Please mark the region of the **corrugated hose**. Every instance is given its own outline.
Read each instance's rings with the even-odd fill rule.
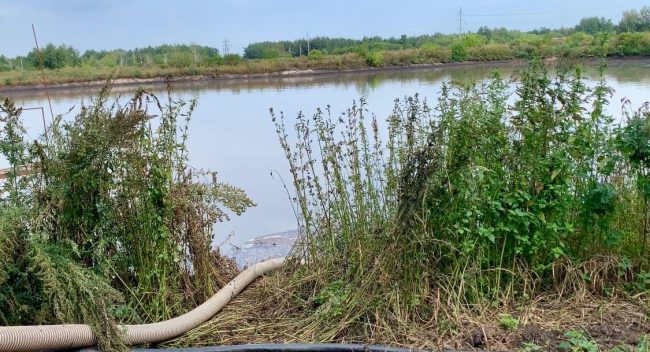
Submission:
[[[149,324],[131,325],[120,325],[125,333],[125,342],[129,345],[138,345],[165,341],[181,335],[209,320],[246,287],[256,279],[268,272],[284,266],[284,257],[260,262],[244,270],[224,287],[204,303],[192,310],[178,317],[168,320]],[[45,325],[0,327],[0,351],[26,351],[79,348],[96,346],[97,339],[89,325],[82,324],[65,324],[61,325]]]

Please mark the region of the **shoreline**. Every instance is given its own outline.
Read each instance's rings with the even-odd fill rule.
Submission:
[[[317,69],[282,71],[267,73],[254,73],[206,75],[163,76],[147,78],[118,78],[113,81],[113,87],[136,87],[144,85],[153,85],[157,86],[176,83],[220,81],[252,81],[277,78],[310,77],[326,76],[351,73],[378,72],[390,72],[432,69],[440,68],[481,67],[510,65],[525,62],[522,60],[500,60],[502,61],[468,62],[412,65],[356,68],[339,70],[325,69],[321,70]],[[107,80],[91,80],[66,83],[16,85],[0,87],[0,93],[11,92],[36,92],[44,89],[53,90],[70,90],[94,88],[100,88],[106,84]]]
[[[317,77],[356,73],[389,72],[467,68],[488,67],[495,67],[525,64],[528,60],[514,59],[512,60],[484,61],[469,61],[453,63],[427,64],[422,64],[399,66],[369,67],[334,70],[311,70],[280,71],[268,73],[227,74],[213,75],[205,75],[164,76],[148,78],[116,78],[112,83],[114,87],[124,87],[157,86],[178,83],[221,81],[257,81],[269,79],[276,79],[300,77]],[[21,93],[38,92],[46,89],[50,91],[59,91],[68,90],[72,91],[104,87],[108,80],[91,80],[65,83],[17,85],[0,87],[0,93]],[[615,64],[634,63],[643,63],[650,64],[650,56],[635,56],[633,57],[622,57],[606,58],[607,62]],[[597,64],[600,59],[596,58],[581,58],[576,61],[588,64]]]

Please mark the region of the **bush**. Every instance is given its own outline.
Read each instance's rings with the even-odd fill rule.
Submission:
[[[158,321],[183,313],[208,297],[229,280],[232,273],[225,273],[217,255],[211,251],[214,223],[228,219],[227,211],[239,214],[253,204],[242,190],[218,181],[214,172],[198,172],[187,166],[187,125],[196,103],[170,100],[166,105],[153,96],[140,92],[124,105],[109,103],[106,89],[88,105],[82,104],[79,114],[70,121],[63,121],[60,115],[47,130],[48,135],[32,143],[27,141],[20,117],[21,110],[6,98],[0,106],[0,151],[15,171],[30,167],[35,171],[24,176],[9,172],[0,195],[0,321],[5,325],[23,325],[57,323],[86,323],[92,326],[104,349],[123,349],[115,322],[138,323]]]
[[[415,64],[419,64],[423,62],[423,58],[420,54],[420,51],[412,49],[406,49],[408,50],[388,51],[381,53],[383,61],[385,64],[393,66],[398,66]]]
[[[308,58],[314,60],[318,60],[322,58],[323,58],[324,55],[322,51],[315,49],[313,50],[311,50],[308,55]]]
[[[241,57],[239,54],[228,54],[223,56],[223,63],[226,65],[236,65],[242,62],[242,58]]]
[[[454,62],[461,62],[467,60],[467,50],[464,44],[457,42],[457,43],[453,44],[451,48],[451,60]]]
[[[535,61],[527,71],[519,72],[514,94],[508,84],[497,77],[476,86],[444,84],[434,107],[414,96],[397,101],[383,131],[363,100],[337,116],[319,109],[313,117],[297,116],[295,144],[290,143],[282,117],[273,116],[292,175],[301,231],[305,240],[295,253],[303,253],[306,264],[292,278],[294,294],[311,303],[332,287],[346,287],[343,299],[336,300],[336,305],[321,305],[309,325],[316,338],[358,334],[370,328],[395,328],[395,324],[408,324],[431,312],[431,304],[441,304],[439,321],[456,321],[459,312],[481,312],[494,302],[528,301],[533,295],[588,290],[595,294],[607,294],[615,290],[626,290],[635,275],[620,275],[617,263],[628,263],[626,268],[642,274],[650,265],[646,249],[648,212],[647,166],[635,167],[633,160],[642,160],[649,117],[648,110],[634,112],[640,121],[629,129],[617,130],[613,120],[603,112],[610,91],[603,80],[588,88],[579,71],[558,67],[558,76],[552,79],[543,66]],[[516,328],[515,318],[502,321],[507,328]],[[562,97],[561,103],[551,97]]]
[[[613,45],[614,46],[613,51],[615,54],[624,56],[637,55],[645,55],[650,54],[650,33],[620,33],[615,39]]]
[[[381,53],[375,52],[370,53],[366,54],[365,59],[365,63],[369,66],[374,67],[378,67],[383,65],[383,57]]]
[[[512,51],[508,45],[502,44],[488,44],[470,48],[467,51],[467,56],[469,60],[480,61],[489,61],[504,60],[513,59],[514,55]]]
[[[436,62],[448,62],[451,58],[451,50],[447,48],[443,48],[434,44],[428,43],[420,47],[421,54],[426,58],[432,60]]]

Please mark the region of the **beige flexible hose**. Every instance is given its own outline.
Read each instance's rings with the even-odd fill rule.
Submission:
[[[208,320],[218,312],[249,284],[262,275],[283,266],[285,258],[278,258],[257,263],[242,272],[208,300],[194,309],[178,317],[157,323],[136,325],[125,325],[121,326],[125,331],[125,340],[127,344],[134,345],[164,341],[178,336],[198,326]],[[47,349],[62,349],[88,347],[96,345],[96,339],[90,327],[82,324],[68,324],[64,325],[51,325],[0,327],[0,351],[31,351]]]

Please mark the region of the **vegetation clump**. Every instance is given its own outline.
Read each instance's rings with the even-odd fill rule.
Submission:
[[[289,135],[282,116],[272,115],[291,170],[302,239],[295,254],[305,262],[277,279],[283,293],[273,296],[266,285],[267,306],[257,304],[255,310],[266,310],[256,333],[286,341],[356,341],[437,348],[510,346],[491,336],[504,336],[504,342],[518,334],[531,334],[531,320],[544,302],[574,302],[563,308],[565,313],[587,301],[601,302],[611,299],[632,314],[640,310],[635,337],[648,333],[648,289],[641,284],[650,265],[648,251],[644,153],[650,142],[648,105],[633,111],[626,102],[624,120],[616,121],[605,112],[611,92],[603,77],[591,86],[583,79],[581,70],[560,64],[555,77],[537,60],[528,69],[518,73],[516,83],[504,81],[497,75],[476,85],[446,83],[434,105],[415,96],[397,100],[384,130],[380,121],[368,112],[364,99],[338,116],[327,110],[319,110],[310,118],[300,114],[294,127],[297,134]],[[177,343],[216,343],[213,334],[220,329],[216,320]],[[470,342],[458,344],[483,316],[493,316],[495,330],[480,328]],[[546,346],[557,346],[564,332],[557,331],[546,339],[539,339]],[[570,349],[582,344],[578,335],[571,334]],[[274,332],[273,326],[283,326],[289,335]],[[550,316],[540,316],[541,325]],[[283,313],[268,307],[282,307]]]
[[[1,186],[0,201],[0,325],[23,325],[65,323],[86,323],[93,327],[103,349],[124,349],[116,323],[149,323],[173,317],[201,303],[227,282],[236,271],[234,265],[212,250],[213,225],[227,219],[229,211],[239,214],[254,205],[242,190],[219,181],[215,173],[196,170],[189,166],[187,149],[188,125],[195,103],[169,99],[166,103],[141,90],[124,104],[109,101],[109,88],[105,89],[88,104],[82,104],[77,115],[69,121],[58,115],[42,137],[30,142],[21,121],[22,110],[7,98],[0,104],[0,152],[10,163],[10,171]]]

